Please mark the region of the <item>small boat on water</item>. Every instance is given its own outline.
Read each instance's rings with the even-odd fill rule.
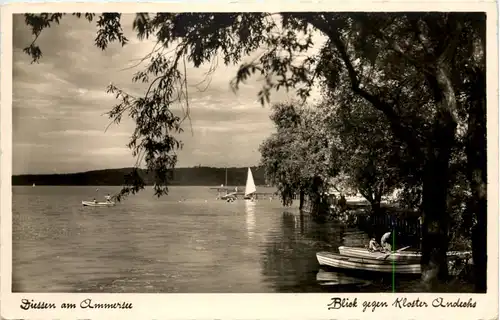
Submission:
[[[340,246],[338,249],[340,254],[344,256],[360,258],[380,259],[384,260],[406,262],[411,263],[420,263],[421,253],[416,251],[397,251],[389,253],[373,251],[370,251],[366,248],[356,247]],[[466,258],[470,257],[472,253],[469,251],[449,251],[447,254],[449,258],[453,259],[458,258]]]
[[[329,252],[318,252],[316,255],[319,265],[341,269],[387,273],[392,273],[413,275],[417,275],[421,273],[421,268],[420,263],[414,263],[398,262],[394,261],[369,258],[365,258],[351,257]]]
[[[109,201],[102,202],[90,201],[82,201],[82,205],[84,206],[93,207],[108,207],[115,206],[115,202]]]
[[[253,177],[252,172],[250,168],[248,168],[247,175],[247,177],[245,189],[244,199],[249,200],[253,200],[254,196],[254,194],[257,190],[256,191],[256,186]]]
[[[231,192],[233,193],[230,193],[220,196],[219,199],[228,201],[229,202],[236,200],[237,196],[236,198],[236,192]]]
[[[227,186],[228,181],[227,174],[227,167],[225,170],[225,184],[221,184],[220,188],[211,188],[213,189],[217,189],[218,191],[218,195],[216,199],[219,200],[224,200],[227,202],[232,202],[236,200],[237,198],[237,187],[236,187],[234,192],[227,192],[230,190]],[[221,191],[226,193],[222,195],[221,196]]]

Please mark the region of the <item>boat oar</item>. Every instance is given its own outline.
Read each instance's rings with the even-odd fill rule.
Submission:
[[[393,253],[400,252],[405,250],[409,248],[411,246],[407,246],[402,248],[401,248],[393,252],[391,252],[387,254],[386,255],[383,260],[386,260],[388,256],[389,256]]]

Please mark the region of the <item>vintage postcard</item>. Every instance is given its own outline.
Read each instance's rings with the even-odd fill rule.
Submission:
[[[1,7],[1,318],[6,319],[355,319],[373,318],[422,319],[427,318],[498,319],[498,15],[494,1],[432,2],[363,1],[332,3],[202,1],[182,4],[98,3],[12,4]]]

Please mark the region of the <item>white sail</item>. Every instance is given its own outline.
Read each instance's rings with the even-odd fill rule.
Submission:
[[[245,192],[245,196],[256,192],[256,188],[251,170],[252,169],[248,168],[247,180],[246,183]]]

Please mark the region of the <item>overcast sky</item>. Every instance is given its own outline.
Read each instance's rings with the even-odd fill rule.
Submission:
[[[69,16],[64,17],[60,24],[45,30],[37,41],[44,55],[39,64],[30,64],[31,60],[22,50],[32,41],[30,30],[26,27],[22,16],[14,16],[13,91],[13,174],[30,173],[59,173],[134,166],[135,160],[126,146],[134,127],[133,121],[126,119],[119,125],[113,125],[104,133],[109,120],[103,113],[109,111],[117,100],[104,92],[110,81],[126,90],[140,94],[142,88],[131,81],[132,74],[138,70],[122,70],[132,65],[151,50],[153,43],[138,40],[132,31],[132,15],[124,15],[122,21],[126,35],[130,41],[124,48],[114,44],[103,52],[93,45],[95,37],[95,24]],[[270,108],[261,106],[257,100],[257,93],[262,86],[255,78],[242,87],[236,95],[230,90],[229,83],[236,73],[238,66],[231,67],[219,66],[208,89],[202,93],[190,88],[190,102],[193,132],[187,122],[184,133],[179,137],[184,143],[184,148],[178,152],[178,167],[201,165],[214,166],[244,166],[257,165],[260,157],[258,146],[273,130],[273,125],[269,119]],[[193,85],[201,81],[209,66],[200,69],[188,68],[188,82]],[[293,98],[282,92],[272,94],[272,102],[284,101]]]

